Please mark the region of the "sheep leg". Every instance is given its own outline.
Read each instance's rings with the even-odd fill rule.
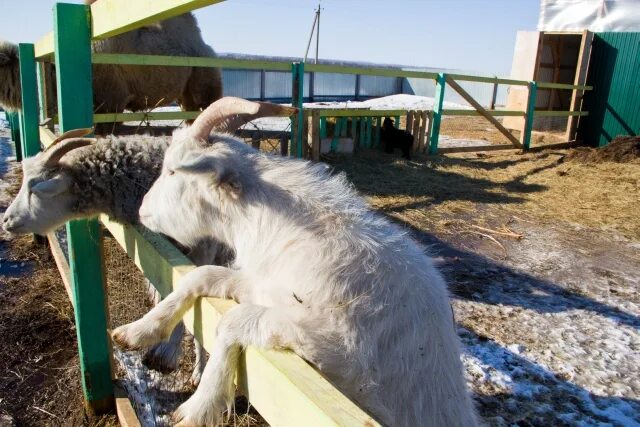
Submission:
[[[175,371],[178,365],[178,361],[182,352],[182,339],[184,332],[184,325],[181,321],[174,329],[170,336],[168,341],[159,343],[154,346],[144,355],[143,360],[144,365],[150,368],[163,373],[167,373]]]
[[[187,311],[192,307],[198,297],[204,296],[224,298],[233,297],[236,289],[241,282],[237,272],[226,267],[212,266],[202,266],[191,271],[182,278],[177,289],[158,304],[139,320],[116,328],[112,333],[112,338],[119,346],[125,349],[139,349],[153,345],[161,341],[166,341],[171,333]]]
[[[288,315],[284,308],[271,308],[250,304],[240,304],[223,315],[218,326],[215,344],[203,374],[201,383],[192,396],[175,411],[172,417],[176,423],[176,427],[209,426],[217,425],[221,420],[223,412],[230,409],[234,396],[234,376],[237,369],[239,356],[242,349],[250,345],[265,349],[276,348],[298,348],[302,341],[303,331]]]

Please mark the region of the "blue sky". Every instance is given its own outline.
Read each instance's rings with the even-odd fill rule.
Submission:
[[[505,76],[509,74],[516,32],[520,30],[536,30],[540,0],[322,0],[322,11],[320,43],[320,57],[324,58],[459,69],[489,73]],[[216,51],[288,56],[303,56],[317,1],[307,0],[228,0],[195,12],[205,39]],[[33,42],[52,28],[51,15],[52,0],[2,0],[2,13],[0,17],[0,37],[15,42]]]

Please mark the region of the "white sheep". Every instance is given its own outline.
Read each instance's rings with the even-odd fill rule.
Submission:
[[[222,82],[221,73],[218,68],[204,67],[160,67],[100,64],[93,67],[94,112],[101,113],[121,112],[125,110],[139,111],[170,104],[176,100],[184,111],[193,111],[203,109],[222,96]],[[110,53],[210,57],[215,57],[215,51],[204,42],[194,16],[190,12],[182,15],[153,24],[116,36],[92,42],[93,53]],[[0,106],[10,111],[21,109],[21,87],[19,75],[19,62],[17,45],[0,40]],[[55,71],[53,67],[47,67],[47,78],[50,83],[49,89],[55,88]],[[55,106],[56,90],[51,90],[48,95]],[[53,117],[53,107],[47,106],[49,117]],[[85,0],[85,4],[94,4],[96,0]]]
[[[263,348],[289,348],[319,368],[336,386],[384,424],[396,426],[472,426],[477,424],[474,408],[463,377],[458,338],[452,317],[445,282],[421,247],[397,226],[370,210],[342,175],[332,176],[325,165],[267,155],[253,150],[231,135],[208,134],[220,121],[232,122],[263,107],[240,99],[223,98],[203,112],[191,128],[176,130],[165,156],[162,173],[145,197],[140,210],[140,221],[153,231],[166,234],[187,247],[205,236],[221,241],[236,253],[231,267],[200,266],[183,277],[176,290],[141,319],[112,331],[113,340],[123,348],[140,349],[166,339],[198,297],[234,298],[239,304],[223,315],[217,328],[216,341],[197,391],[173,413],[179,426],[215,426],[234,397],[233,380],[241,348],[251,345]]]

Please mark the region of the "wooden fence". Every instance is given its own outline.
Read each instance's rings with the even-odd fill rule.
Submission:
[[[286,71],[292,75],[292,104],[301,110],[292,120],[291,154],[300,158],[307,150],[316,159],[321,146],[312,141],[326,135],[326,118],[337,118],[330,149],[335,150],[340,136],[347,133],[347,118],[351,118],[352,132],[359,128],[362,147],[377,147],[380,143],[380,121],[386,116],[398,117],[407,113],[412,132],[419,134],[417,148],[437,154],[441,118],[446,115],[481,114],[498,126],[493,116],[520,115],[524,117],[524,133],[519,141],[510,138],[513,147],[529,148],[536,89],[541,87],[580,91],[591,89],[569,85],[555,85],[513,80],[416,71],[233,59],[111,54],[91,54],[91,41],[110,37],[220,1],[213,0],[100,0],[90,6],[57,3],[53,10],[53,31],[34,44],[19,44],[23,110],[17,116],[9,116],[14,138],[19,156],[31,157],[56,138],[51,130],[38,125],[46,117],[47,91],[43,68],[45,63],[55,61],[57,86],[58,115],[50,119],[59,124],[60,131],[91,127],[96,123],[149,119],[193,119],[200,112],[170,112],[93,114],[92,64],[129,64],[153,66],[193,66]],[[105,308],[105,279],[102,246],[102,228],[106,227],[149,280],[164,295],[171,291],[180,277],[194,267],[182,254],[164,239],[139,227],[117,224],[104,215],[98,219],[73,220],[66,225],[69,260],[68,265],[55,235],[50,235],[51,248],[74,307],[83,387],[87,409],[94,414],[112,410],[114,402],[110,349]],[[374,420],[325,380],[323,376],[293,353],[262,350],[250,347],[243,353],[237,383],[263,417],[271,424],[282,426],[347,426],[378,425]],[[303,79],[305,70],[313,72],[321,72],[434,79],[437,84],[434,111],[408,112],[404,110],[305,110],[302,104],[304,93]],[[443,109],[445,85],[449,85],[464,97],[465,93],[455,81],[473,81],[491,84],[526,85],[529,89],[529,102],[526,111],[509,111],[487,110],[469,100],[475,111]],[[220,316],[235,303],[206,297],[184,316],[187,327],[209,351],[214,346],[212,333]],[[305,118],[311,119],[311,146],[303,147]],[[555,115],[580,116],[587,112],[551,112]],[[131,413],[130,409],[119,407],[118,414]]]

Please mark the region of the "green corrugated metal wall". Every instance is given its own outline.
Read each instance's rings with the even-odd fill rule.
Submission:
[[[589,111],[589,116],[580,121],[578,138],[590,145],[597,146],[607,145],[617,135],[640,135],[640,32],[595,33],[587,79],[588,84],[594,87],[593,91],[586,92],[583,109]]]

